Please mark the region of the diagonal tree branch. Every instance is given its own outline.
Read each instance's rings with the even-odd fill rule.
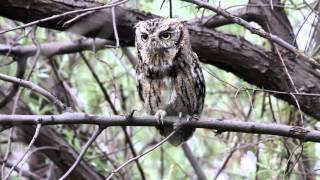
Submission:
[[[118,114],[119,114],[114,105],[106,89],[103,85],[97,74],[95,72],[93,68],[89,62],[86,58],[81,52],[80,54],[81,58],[82,58],[89,69],[94,78],[98,84],[103,94],[105,99],[109,104],[113,113],[117,115]],[[126,128],[127,127],[121,127],[123,132],[125,136],[126,141],[128,144],[130,149],[133,156],[136,156],[137,154]],[[143,169],[138,160],[135,161],[136,164],[142,179],[144,180],[145,178],[144,172]]]
[[[41,180],[42,178],[35,174],[26,170],[24,170],[18,167],[15,167],[14,170],[18,172],[21,172],[22,173],[22,177],[23,176],[30,179],[31,180]],[[6,167],[10,168],[14,167],[14,164],[9,162],[4,162],[1,158],[0,160],[0,164],[5,164]]]
[[[319,66],[317,62],[311,57],[309,57],[302,53],[295,47],[276,35],[267,32],[261,29],[256,28],[253,26],[248,22],[239,17],[233,15],[217,6],[214,5],[203,1],[195,0],[182,0],[184,1],[192,3],[204,8],[209,9],[219,14],[220,14],[231,21],[244,27],[254,34],[256,34],[260,36],[270,40],[287,49],[298,56],[299,57],[308,61],[316,66]]]
[[[176,130],[173,131],[166,137],[158,143],[143,153],[135,156],[124,163],[116,169],[113,171],[112,172],[107,178],[107,180],[110,180],[113,176],[114,174],[119,172],[120,170],[133,161],[136,161],[142,157],[146,155],[154,150],[159,147],[166,142],[167,142],[168,139],[176,133]]]
[[[194,170],[196,175],[199,180],[205,180],[207,179],[198,161],[194,155],[193,154],[187,142],[186,142],[181,145],[182,147],[182,149],[185,155],[188,159]]]
[[[26,80],[10,76],[3,74],[0,73],[0,79],[6,81],[17,84],[21,85],[21,86],[32,90],[42,95],[52,102],[57,108],[60,111],[62,111],[66,109],[66,106],[58,99],[48,91],[38,85]]]
[[[239,17],[249,22],[255,22],[259,24],[265,31],[277,35],[290,44],[294,43],[293,42],[294,36],[292,27],[285,13],[283,6],[279,0],[273,0],[273,8],[269,6],[263,6],[267,4],[270,4],[270,0],[250,0],[247,5],[241,8],[233,10],[227,11],[234,16]],[[202,25],[209,28],[213,28],[228,24],[232,24],[234,22],[229,18],[227,18],[219,14],[209,16],[202,18]],[[201,19],[195,19],[194,22],[199,22]]]
[[[83,157],[90,146],[97,138],[106,127],[103,127],[99,126],[98,128],[90,138],[84,146],[81,151],[79,155],[76,160],[68,170],[63,176],[59,178],[59,180],[63,180],[67,178],[74,170],[79,164],[80,162],[83,158]]]

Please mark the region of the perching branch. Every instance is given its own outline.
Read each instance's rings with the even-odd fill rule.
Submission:
[[[39,123],[43,125],[70,124],[92,124],[106,126],[155,126],[159,125],[157,119],[153,116],[149,116],[129,117],[116,115],[114,116],[105,116],[93,115],[82,113],[66,113],[58,115],[0,115],[0,125],[10,125],[14,126],[19,125],[33,125]],[[238,120],[219,120],[203,117],[197,122],[192,122],[184,121],[181,126],[187,126],[199,128],[214,129],[217,133],[228,132],[238,132],[256,134],[264,134],[295,138],[304,141],[320,142],[320,131],[294,126],[290,126],[281,124],[268,123],[261,123],[250,121],[246,122]],[[164,122],[164,126],[172,126],[178,117],[167,117]]]

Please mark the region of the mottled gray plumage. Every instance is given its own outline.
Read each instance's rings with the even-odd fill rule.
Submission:
[[[184,22],[178,19],[170,19],[158,18],[139,22],[136,26],[136,48],[139,61],[136,67],[138,85],[138,89],[140,97],[144,103],[144,107],[149,114],[162,118],[166,115],[174,116],[178,116],[180,112],[185,116],[199,115],[202,111],[204,103],[205,91],[205,84],[202,72],[197,55],[192,51],[189,39],[189,34]],[[195,129],[190,127],[186,127],[178,130],[176,134],[168,140],[170,143],[177,146],[191,137]],[[173,127],[166,127],[158,126],[159,131],[163,136],[167,136],[173,131]]]

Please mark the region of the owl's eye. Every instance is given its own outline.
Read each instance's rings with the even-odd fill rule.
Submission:
[[[141,35],[141,39],[145,41],[148,39],[148,35],[144,33]]]
[[[168,40],[171,36],[170,33],[164,32],[166,33],[161,33],[160,36],[161,40],[162,39]]]

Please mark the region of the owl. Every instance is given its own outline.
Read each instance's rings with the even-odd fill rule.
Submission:
[[[161,122],[166,115],[171,116],[198,117],[203,110],[205,94],[205,83],[203,75],[197,55],[193,52],[190,44],[188,30],[184,21],[176,18],[157,18],[137,23],[135,27],[136,47],[138,59],[138,63],[136,67],[137,79],[137,88],[141,99],[148,114],[156,116]],[[171,144],[177,146],[190,138],[194,132],[196,128],[188,127],[178,128],[176,133],[168,139]],[[174,126],[169,127],[165,127],[160,124],[157,128],[162,136],[168,136],[174,130]],[[182,118],[185,119],[197,119],[195,118]]]

